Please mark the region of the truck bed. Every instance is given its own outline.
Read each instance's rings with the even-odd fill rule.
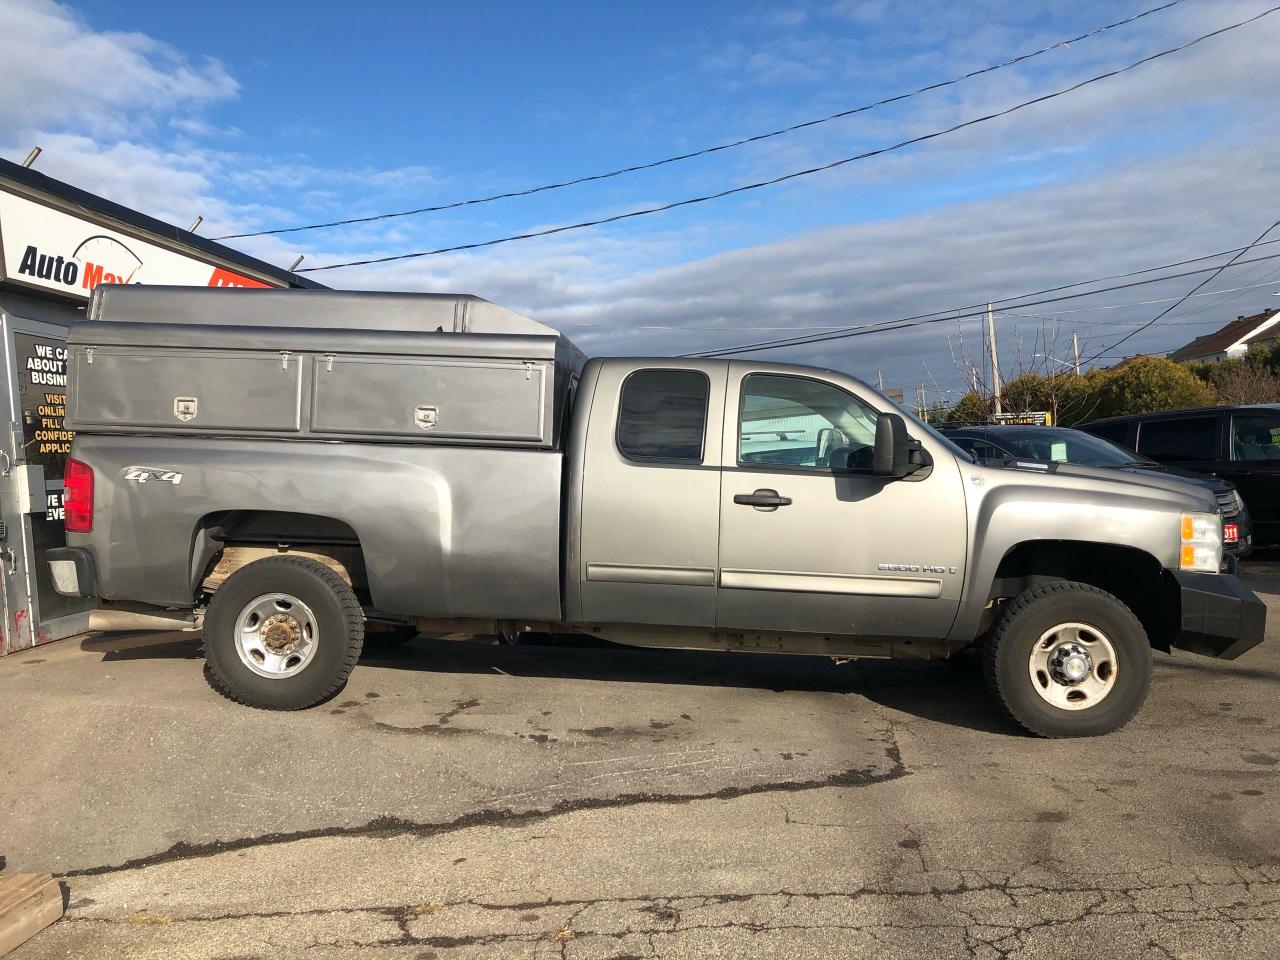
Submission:
[[[98,578],[105,595],[167,606],[188,606],[220,544],[241,540],[237,518],[268,514],[282,525],[262,542],[306,542],[311,531],[360,546],[373,608],[389,614],[552,620],[560,618],[563,436],[569,398],[586,359],[569,340],[551,329],[479,298],[452,295],[236,290],[103,286],[94,291],[86,322],[71,329],[67,425],[76,431],[75,453],[98,471],[99,516],[108,529],[93,531]]]
[[[77,438],[76,455],[91,461],[104,479],[97,487],[101,528],[95,528],[91,543],[112,545],[95,553],[99,583],[109,595],[164,606],[187,607],[213,553],[204,531],[224,523],[228,514],[260,511],[323,518],[345,524],[362,548],[373,608],[391,614],[548,620],[560,619],[560,536],[562,455],[554,450],[233,439],[84,435]],[[163,471],[170,479],[118,480],[140,466]]]

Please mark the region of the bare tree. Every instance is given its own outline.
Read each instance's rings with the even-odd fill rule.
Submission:
[[[1272,403],[1280,400],[1280,377],[1261,362],[1253,362],[1252,358],[1224,361],[1216,365],[1207,378],[1224,402],[1235,404]]]
[[[1057,316],[1012,314],[998,314],[1002,319],[1014,321],[1007,333],[1011,349],[1001,351],[1007,358],[1012,355],[1013,367],[1004,379],[1002,398],[1005,411],[1014,413],[1046,410],[1052,414],[1055,422],[1079,423],[1090,418],[1100,399],[1091,388],[1090,377],[1075,374],[1071,354],[1073,334],[1079,336],[1079,330],[1065,325]],[[956,331],[948,336],[953,363],[965,379],[968,389],[953,404],[953,417],[958,423],[989,423],[994,409],[993,392],[981,353],[976,363],[958,324]],[[1035,330],[1028,336],[1017,320],[1036,321]],[[1079,337],[1081,349],[1085,348],[1091,338]]]

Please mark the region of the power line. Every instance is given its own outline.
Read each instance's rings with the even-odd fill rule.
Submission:
[[[584,327],[605,329],[617,332],[640,330],[656,330],[686,332],[722,332],[752,330],[781,330],[834,332],[848,328],[842,324],[816,325],[743,325],[739,324],[710,326],[682,324],[626,324],[625,328],[619,324],[593,321],[555,321],[555,327]],[[995,311],[995,317],[1042,321],[1059,321],[1062,316],[1087,312],[1111,310],[1166,303],[1180,298],[1170,297],[1056,311],[1050,314],[1031,314],[1002,310]],[[1193,298],[1218,297],[1268,287],[1280,286],[1280,279],[1237,287],[1192,294]],[[1137,325],[1141,321],[1122,319],[1118,321],[1098,318],[1075,321],[1085,325]],[[1217,318],[1190,321],[1177,321],[1166,323],[1161,326],[1201,325],[1218,322]]]
[[[718,356],[803,345],[821,340],[840,339],[844,334],[859,335],[868,329],[898,324],[912,326],[979,317],[985,315],[985,306],[971,305],[966,307],[954,308],[888,321],[851,326],[827,336],[783,338],[691,353],[687,356]],[[1028,301],[1024,298],[1078,286],[1082,286],[1141,274],[1164,268],[1150,268],[1112,277],[1078,282],[989,302],[993,304],[1023,301],[1012,306],[1020,308],[1064,301],[1209,272],[1219,272],[1224,268],[1214,266],[1076,293],[1042,300]],[[1241,266],[1280,258],[1280,254],[1273,254],[1232,264]],[[1240,251],[1247,251],[1251,247],[1243,247]],[[1182,263],[1195,262],[1201,258]]]
[[[1186,326],[1204,326],[1210,324],[1220,324],[1223,322],[1218,318],[1201,318],[1203,319],[1188,321],[1176,321],[1166,322],[1161,324],[1162,329],[1164,328]],[[1113,326],[1118,326],[1123,329],[1127,324],[1121,323]],[[1137,327],[1141,325],[1137,321],[1133,321],[1133,326]],[[1099,334],[1095,334],[1094,337],[1102,336]]]
[[[850,327],[841,332],[760,342],[719,349],[692,352],[681,355],[689,357],[718,357],[798,346],[804,346],[874,333],[973,318],[986,314],[984,309],[967,312],[946,312],[947,316],[923,315]],[[1237,260],[1232,263],[1137,281],[1063,296],[1016,304],[1015,307],[1029,307],[1068,300],[1210,272],[1216,275],[1229,266],[1241,266],[1268,260],[1280,259],[1280,252],[1247,260]]]
[[[724,198],[838,168],[851,163],[892,152],[1020,111],[1027,107],[1049,101],[1093,84],[1128,72],[1148,63],[1185,50],[1200,43],[1257,21],[1279,10],[1280,6],[1274,6],[1250,18],[1229,25],[1121,67],[1076,83],[1065,88],[1024,101],[1008,108],[964,121],[943,129],[859,154],[773,178],[723,190],[713,193],[601,218],[493,239],[415,252],[349,261],[301,269],[295,272],[316,272],[419,258],[488,247],[623,221]]]
[[[617,332],[636,330],[663,330],[701,332],[725,332],[751,330],[771,331],[776,330],[797,330],[830,331],[841,329],[843,325],[811,325],[807,326],[777,325],[745,325],[737,324],[712,326],[667,324],[626,324],[624,329],[620,324],[591,321],[555,321],[554,327],[585,327],[607,329]]]
[[[1020,314],[1007,311],[998,311],[997,315],[1028,319],[1052,320],[1062,316],[1088,312],[1122,309],[1130,307],[1161,304],[1177,300],[1184,301],[1191,297],[1214,297],[1280,285],[1280,280],[1271,280],[1265,282],[1225,289],[1185,295],[1181,297],[1172,297],[1072,309],[1070,310],[1055,311],[1055,315]],[[1101,319],[1079,321],[1088,324],[1096,324],[1109,322]],[[1212,321],[1196,321],[1200,322],[1214,322]]]
[[[1175,302],[1137,329],[1132,331],[1113,343],[1085,362],[1091,362],[1103,353],[1113,350],[1137,334],[1150,327],[1174,310],[1201,289],[1216,278],[1224,270],[1236,263],[1245,251],[1240,251],[1208,277],[1203,280]],[[1269,226],[1258,236],[1250,247],[1256,246],[1264,240],[1267,235],[1280,226],[1280,219]]]
[[[1171,0],[1164,4],[1027,53],[1016,55],[999,62],[944,81],[934,82],[910,91],[823,117],[800,122],[771,131],[653,161],[636,164],[614,170],[524,189],[407,210],[298,226],[221,236],[213,239],[225,240],[284,234],[350,225],[436,212],[536,194],[651,169],[731,149],[855,115],[957,84],[963,81],[1008,67],[1126,25],[1181,4],[1186,0]]]
[[[993,305],[1009,304],[1015,301],[1024,301],[1028,298],[1093,284],[1125,279],[1162,270],[1171,269],[1213,259],[1230,254],[1246,252],[1257,247],[1280,243],[1280,240],[1268,240],[1262,242],[1205,255],[1132,271],[1064,284],[989,301]],[[962,307],[947,308],[905,318],[912,321],[938,317],[946,320],[957,319],[956,312],[965,310],[978,311],[964,316],[969,317],[982,315],[985,311],[982,304],[970,304]],[[753,347],[766,345],[787,346],[792,338],[740,345]],[[862,325],[839,328],[835,331],[864,329]],[[720,351],[703,351],[703,353],[715,354]],[[1014,304],[1020,307],[1028,304]],[[739,349],[735,346],[726,349]],[[1043,302],[1058,302],[1052,300]]]

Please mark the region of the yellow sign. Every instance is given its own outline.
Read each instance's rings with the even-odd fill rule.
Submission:
[[[1053,426],[1053,414],[1048,411],[1032,411],[1032,412],[996,414],[994,419],[997,424],[1016,425]]]

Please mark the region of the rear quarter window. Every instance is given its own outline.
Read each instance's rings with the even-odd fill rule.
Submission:
[[[1087,432],[1104,439],[1128,447],[1126,440],[1132,425],[1130,422],[1117,422],[1115,423],[1091,424],[1082,428]]]
[[[709,393],[709,381],[706,375],[698,371],[672,369],[646,369],[632,372],[623,383],[616,427],[616,441],[619,451],[629,460],[697,464],[702,462]]]
[[[1203,417],[1162,419],[1142,422],[1138,432],[1138,452],[1157,461],[1172,462],[1193,462],[1210,461],[1216,459],[1217,434],[1217,416],[1205,416]]]

